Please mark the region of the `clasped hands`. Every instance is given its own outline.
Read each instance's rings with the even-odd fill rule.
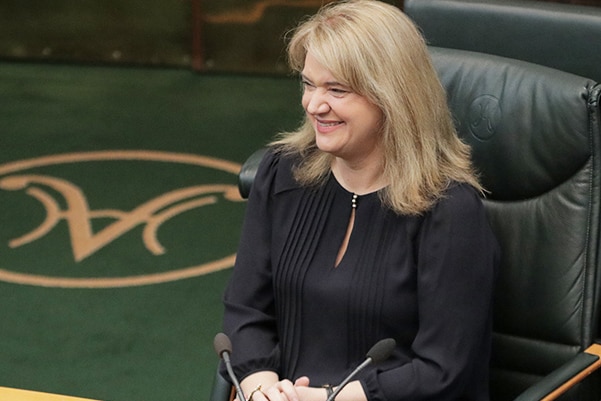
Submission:
[[[247,401],[324,401],[327,396],[325,388],[312,388],[308,386],[310,382],[308,377],[302,377],[297,379],[293,382],[287,379],[278,381],[270,385],[257,385],[251,392],[247,394]]]

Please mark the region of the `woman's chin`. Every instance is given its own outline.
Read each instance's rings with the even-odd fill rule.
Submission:
[[[325,140],[321,137],[321,141],[319,137],[316,140],[316,145],[318,148],[320,150],[327,153],[334,154],[338,151],[340,150],[338,145],[337,147],[332,141]]]

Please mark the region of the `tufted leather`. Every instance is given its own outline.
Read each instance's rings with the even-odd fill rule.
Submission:
[[[494,401],[512,399],[529,386],[571,358],[595,339],[599,322],[599,217],[600,195],[599,100],[601,89],[594,81],[540,66],[494,56],[448,49],[431,48],[432,57],[440,77],[448,93],[449,101],[461,137],[472,146],[474,163],[481,173],[483,183],[490,193],[485,202],[488,214],[503,249],[502,266],[497,289],[494,316],[493,375],[492,392]],[[578,389],[582,392],[594,392],[599,400],[599,380]]]
[[[593,79],[601,83],[601,12],[601,8],[530,0],[404,0],[404,10],[417,24],[422,30],[430,45],[434,46],[482,52],[532,62]]]

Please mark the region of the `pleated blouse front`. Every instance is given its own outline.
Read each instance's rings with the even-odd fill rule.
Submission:
[[[447,380],[454,380],[450,399],[465,395],[462,386],[475,380],[486,380],[486,361],[490,339],[490,322],[489,318],[495,248],[478,196],[470,187],[458,186],[449,193],[458,203],[471,202],[472,210],[457,211],[452,205],[454,216],[443,206],[421,217],[399,216],[383,207],[377,193],[359,196],[356,201],[354,225],[345,254],[337,266],[336,259],[351,217],[353,193],[346,191],[331,175],[325,185],[317,189],[302,188],[293,180],[292,173],[293,160],[269,152],[260,166],[249,199],[236,264],[224,298],[225,310],[224,325],[234,344],[232,359],[236,372],[242,377],[259,370],[274,370],[283,378],[294,379],[303,375],[309,376],[313,385],[337,384],[363,360],[370,347],[382,338],[393,337],[398,345],[392,357],[383,364],[369,368],[358,377],[371,400],[398,399],[403,395],[426,400],[428,394],[448,386]],[[442,317],[449,308],[452,316],[464,325],[456,330],[457,321]],[[426,388],[421,380],[433,381],[438,389]],[[445,368],[444,378],[437,378],[440,368]],[[484,357],[468,358],[483,350]],[[473,306],[473,295],[483,301]],[[458,254],[474,246],[469,255]]]

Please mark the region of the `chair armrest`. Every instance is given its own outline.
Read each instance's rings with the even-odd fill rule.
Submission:
[[[229,382],[224,379],[219,372],[219,369],[217,369],[214,377],[212,389],[209,401],[229,401],[233,399],[232,394],[232,387]]]
[[[596,370],[601,367],[601,344],[593,344],[583,352],[577,355],[569,361],[543,378],[543,379],[525,391],[516,398],[515,401],[550,401],[555,399]]]
[[[239,173],[238,178],[238,186],[241,197],[245,199],[248,198],[257,170],[262,159],[268,148],[261,148],[256,151],[251,155],[247,159],[243,164]]]

